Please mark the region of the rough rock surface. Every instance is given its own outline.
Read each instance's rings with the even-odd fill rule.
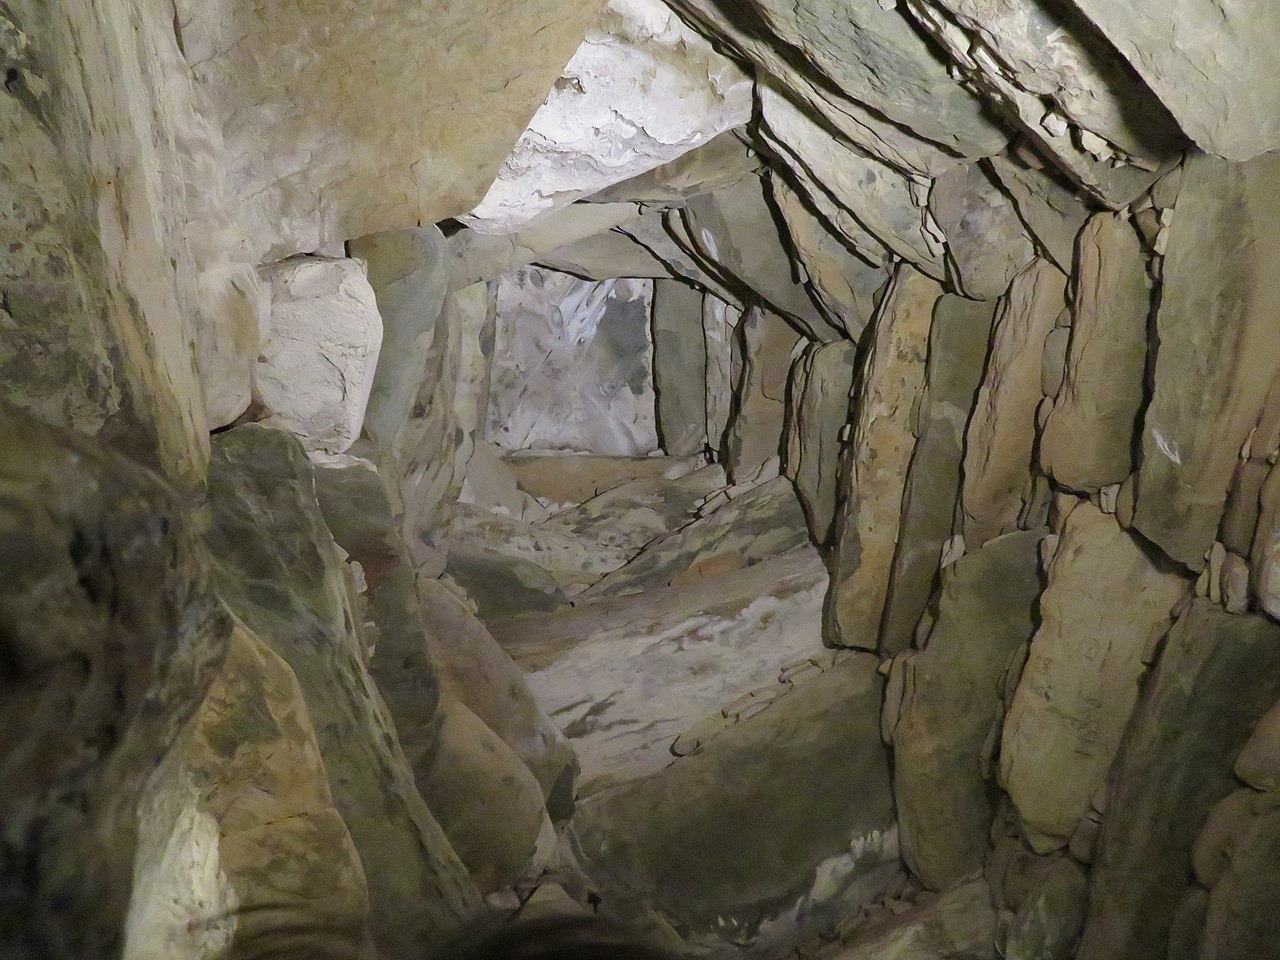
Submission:
[[[943,235],[927,209],[926,196],[913,178],[848,144],[772,88],[762,86],[760,93],[763,122],[762,133],[771,147],[791,166],[816,182],[816,190],[848,212],[871,239],[869,243],[857,234],[847,237],[867,258],[878,262],[886,249],[935,277],[943,277]]]
[[[215,131],[200,112],[174,36],[170,12],[127,0],[106,6],[23,1],[7,4],[0,21],[7,85],[1,103],[3,190],[3,309],[0,313],[0,364],[6,400],[53,423],[93,435],[159,471],[185,491],[197,489],[207,457],[205,387],[219,424],[243,410],[257,334],[251,267],[233,265],[215,240],[206,248],[204,238],[221,237],[214,213],[222,201]],[[198,356],[208,371],[207,385],[194,361]],[[219,350],[232,356],[221,368]]]
[[[1079,960],[1104,960],[1121,955],[1138,960],[1164,958],[1173,914],[1183,893],[1190,870],[1192,845],[1212,806],[1235,788],[1231,765],[1260,719],[1280,696],[1280,627],[1259,617],[1230,615],[1202,600],[1195,601],[1175,624],[1126,734],[1117,763],[1090,888],[1090,909],[1078,955]]]
[[[835,335],[805,286],[795,274],[785,241],[780,232],[763,177],[750,176],[712,193],[694,198],[681,210],[678,218],[669,218],[668,227],[679,229],[678,241],[711,275],[715,276],[745,304],[744,296],[754,293],[774,312],[783,315],[815,335],[821,332],[828,339]]]
[[[1255,960],[1275,952],[1280,673],[1280,353],[1272,275],[1280,261],[1274,15],[1260,0],[730,0],[455,0],[434,4],[8,0],[0,11],[0,398],[82,438],[0,413],[0,954],[18,960],[156,960],[422,958],[482,904],[522,917],[600,909],[669,948],[721,960],[853,955],[948,960]]]
[[[94,441],[51,428],[7,405],[0,407],[0,444],[7,453],[0,465],[0,584],[0,648],[6,665],[0,702],[0,766],[4,771],[0,808],[7,838],[0,859],[0,879],[8,892],[0,912],[0,952],[16,958],[119,956],[127,911],[146,906],[146,891],[134,889],[133,863],[158,858],[162,851],[149,839],[177,830],[176,817],[156,821],[149,836],[139,835],[138,808],[148,794],[147,779],[207,694],[225,650],[231,625],[215,601],[188,512],[180,499],[159,478]],[[163,790],[162,798],[180,808],[182,796]]]
[[[636,481],[656,483],[662,480],[673,480],[696,470],[701,464],[701,458],[681,458],[655,457],[622,458],[591,455],[523,451],[506,458],[506,465],[515,477],[519,489],[542,501],[557,505],[580,505],[602,494]]]
[[[874,320],[875,338],[867,350],[854,391],[853,427],[843,459],[836,519],[836,545],[829,562],[832,575],[826,614],[828,641],[839,645],[876,649],[895,551],[904,486],[915,443],[914,421],[924,388],[930,329],[936,302],[943,292],[937,283],[907,265],[900,266]]]
[[[259,260],[315,250],[326,243],[458,216],[475,206],[604,5],[602,0],[566,7],[557,1],[405,9],[392,2],[364,9],[359,17],[335,19],[330,10],[305,6],[269,8],[245,2],[194,3],[182,0],[174,11],[186,60],[225,135],[229,181],[241,206],[239,220]],[[298,59],[297,51],[311,48],[318,53]]]
[[[435,664],[442,694],[463,704],[501,738],[524,762],[541,786],[551,814],[559,819],[566,815],[571,803],[577,764],[574,753],[532,693],[526,677],[464,602],[439,581],[425,581],[419,585],[432,660]]]
[[[1215,536],[1238,450],[1257,421],[1280,360],[1280,338],[1276,334],[1277,307],[1273,288],[1265,279],[1280,253],[1280,152],[1239,165],[1201,154],[1189,157],[1169,237],[1163,271],[1168,280],[1163,289],[1157,321],[1159,343],[1154,370],[1154,392],[1145,414],[1134,526],[1174,559],[1198,571]]]
[[[1011,653],[1031,637],[1036,598],[1041,586],[1036,556],[1044,530],[1013,533],[993,541],[945,570],[934,626],[920,651],[907,653],[895,660],[890,683],[902,689],[900,711],[888,718],[894,750],[894,781],[903,856],[913,873],[932,889],[943,889],[981,867],[994,814],[990,788],[982,778],[981,761],[984,743],[1002,708],[999,686]]]
[[[980,163],[971,163],[954,169],[934,180],[929,197],[929,212],[946,237],[946,259],[949,277],[961,293],[974,299],[991,300],[1004,294],[1013,278],[1027,265],[1034,255],[1034,247],[1012,203],[998,187]]]
[[[807,517],[811,535],[817,545],[824,546],[830,541],[835,518],[842,444],[840,436],[849,415],[850,401],[856,369],[857,349],[846,340],[833,343],[810,345],[792,366],[787,436],[786,473],[793,481]]]
[[[1189,592],[1187,579],[1153,564],[1145,550],[1109,516],[1087,502],[1076,506],[1067,518],[1048,572],[1048,585],[1040,602],[1040,623],[1003,729],[999,778],[1014,802],[1023,832],[1037,850],[1065,845],[1110,767],[1137,699],[1149,649],[1169,630],[1174,606]]]
[[[1064,306],[1065,276],[1046,260],[1036,260],[1018,275],[998,307],[990,355],[966,439],[963,497],[965,543],[971,549],[1015,527],[1028,488],[1036,435],[1036,408],[1041,399],[1039,362],[1026,362],[1026,357],[1040,358],[1046,339]]]
[[[1076,490],[1093,491],[1124,480],[1132,471],[1134,443],[1138,418],[1145,399],[1144,383],[1147,358],[1147,327],[1151,310],[1151,291],[1141,244],[1135,230],[1119,216],[1099,214],[1091,220],[1080,236],[1069,352],[1061,389],[1042,434],[1039,457],[1044,468],[1059,484]]]
[[[1067,857],[1056,861],[1040,882],[1020,906],[1009,926],[1003,949],[1004,960],[1070,960],[1074,952],[1084,920],[1087,903],[1087,878],[1084,870]]]
[[[298,435],[308,449],[339,453],[349,448],[360,435],[382,344],[383,328],[375,294],[368,282],[364,265],[356,260],[300,257],[263,267],[263,278],[272,291],[270,315],[254,374],[255,398],[262,408],[260,420]]]
[[[1072,270],[1077,236],[1089,217],[1089,209],[1076,193],[1059,183],[1053,171],[1023,163],[1024,158],[997,156],[989,160],[991,170],[1002,188],[1008,193],[1030,233],[1044,251],[1064,272]]]
[[[1280,810],[1276,810],[1276,797],[1270,795],[1270,810],[1256,818],[1238,843],[1225,874],[1210,894],[1200,955],[1209,960],[1226,960],[1233,957],[1262,957],[1275,950],[1280,927],[1277,921],[1280,899],[1276,873],[1277,858],[1280,854]]]
[[[418,388],[417,379],[428,362],[433,333],[444,306],[448,283],[445,239],[435,227],[422,229],[384,232],[351,240],[351,255],[365,261],[368,281],[374,292],[383,327],[382,348],[368,398],[366,424],[369,435],[389,450],[398,453]]]
[[[770,197],[785,223],[795,258],[808,280],[808,290],[829,320],[850,339],[857,340],[875,312],[876,304],[888,281],[890,272],[886,266],[871,262],[854,252],[844,238],[808,200],[779,176],[770,178]]]
[[[292,667],[308,703],[337,808],[351,833],[369,881],[371,929],[380,948],[391,957],[417,956],[469,913],[479,903],[474,887],[416,788],[386,707],[367,669],[364,640],[359,634],[342,562],[315,500],[313,472],[299,443],[285,432],[251,424],[218,436],[209,475],[213,520],[207,541],[216,560],[216,584],[222,598],[244,623]]]
[[[1280,704],[1276,705],[1261,720],[1237,760],[1234,768],[1238,779],[1259,790],[1280,791]]]
[[[404,750],[418,785],[451,844],[482,895],[520,880],[527,873],[536,873],[539,839],[550,825],[541,786],[517,754],[466,706],[448,697],[441,702],[430,744],[421,753],[406,741]]]
[[[658,773],[595,795],[585,802],[573,829],[576,850],[604,888],[603,895],[638,896],[693,938],[730,933],[736,942],[768,938],[768,922],[783,919],[802,926],[823,921],[823,908],[834,898],[850,903],[868,902],[896,868],[896,841],[886,752],[875,730],[881,690],[874,657],[855,653]],[[618,822],[632,825],[624,834],[610,827]]]
[[[872,929],[858,935],[828,954],[822,954],[823,960],[942,960],[946,958],[985,958],[991,956],[991,947],[996,931],[996,914],[991,905],[986,884],[979,880],[956,886],[926,905],[905,912]]]
[[[994,306],[948,294],[938,301],[931,324],[924,393],[921,401],[917,443],[906,478],[899,532],[880,635],[880,652],[889,657],[908,648],[933,591],[945,547],[954,532],[956,508],[960,492],[965,430],[982,376],[994,315]]]
[[[736,483],[750,479],[769,463],[781,456],[787,410],[787,382],[795,347],[799,339],[797,332],[778,315],[766,309],[754,307],[746,311],[734,332],[733,365],[736,373],[731,410],[725,435],[722,457],[729,479]]]
[[[1259,515],[1251,557],[1253,572],[1253,588],[1261,608],[1275,619],[1280,620],[1280,468],[1273,465],[1259,493]]]
[[[651,368],[651,284],[645,281],[619,280],[593,283],[535,268],[525,268],[499,282],[497,297],[497,330],[486,438],[510,451],[527,448],[564,449],[621,456],[642,455],[658,449]]]
[[[1081,188],[1108,205],[1122,206],[1149,186],[1160,163],[1176,154],[1183,143],[1176,126],[1160,103],[1073,11],[1028,0],[942,0],[938,3],[908,0],[907,10],[949,52],[960,74],[1005,116],[1036,141]]]
[[[787,552],[808,544],[808,534],[804,514],[790,482],[781,476],[758,485],[744,484],[745,489],[730,488],[708,501],[698,518],[665,537],[656,538],[631,561],[580,595],[582,600],[625,595],[668,584],[722,558],[739,558],[742,565],[750,565],[767,557]]]
[[[1100,0],[1071,0],[1073,4],[1113,43],[1179,122],[1185,132],[1205,150],[1233,160],[1245,160],[1280,147],[1280,124],[1270,106],[1280,94],[1280,74],[1274,46],[1257,40],[1280,30],[1280,12],[1266,4],[1237,7],[1218,0],[1198,0],[1180,5],[1176,11],[1163,4],[1147,0],[1119,7]]]
[[[369,901],[362,864],[344,821],[336,809],[302,691],[288,665],[261,642],[239,626],[230,637],[227,653],[209,693],[150,782],[141,810],[141,839],[149,854],[138,857],[136,905],[126,927],[125,955],[140,960],[159,960],[171,956],[216,956],[219,947],[238,957],[255,958],[291,953],[357,960],[364,952]]]
[[[868,114],[887,118],[892,126],[912,131],[921,138],[967,156],[984,156],[998,151],[1004,142],[1000,131],[984,116],[980,101],[949,76],[943,62],[896,9],[868,0],[834,4],[829,0],[802,0],[798,3],[780,0],[749,0],[738,8],[726,0],[679,0],[678,6],[730,38],[751,59],[788,82],[797,74],[820,88],[838,91]]]
[[[481,203],[463,220],[476,230],[493,234],[512,234],[538,216],[673,160],[750,119],[753,85],[739,67],[716,51],[709,42],[685,25],[661,0],[608,0],[602,18],[589,32],[505,162]]]
[[[655,281],[653,296],[653,370],[658,434],[664,451],[670,456],[688,456],[700,452],[709,445],[718,447],[719,438],[709,439],[706,432],[706,403],[705,392],[707,359],[702,321],[703,293],[696,288],[674,280]]]
[[[691,198],[705,194],[759,172],[763,162],[754,152],[744,130],[736,129],[718,135],[706,143],[673,160],[593,194],[586,199],[591,203],[638,203],[646,205],[677,205]]]
[[[779,683],[779,672],[788,665],[821,654],[821,603],[827,580],[821,561],[812,550],[803,550],[701,580],[590,604],[566,613],[524,618],[496,630],[499,641],[529,675],[528,682],[538,702],[552,715],[576,750],[582,766],[580,793],[586,796],[608,785],[655,773],[670,763],[676,737],[688,741],[691,726],[725,708],[724,725],[731,724],[738,716],[791,691],[791,686]]]

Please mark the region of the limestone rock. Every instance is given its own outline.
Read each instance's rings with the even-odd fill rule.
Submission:
[[[1090,887],[1090,910],[1078,955],[1079,960],[1110,960],[1118,955],[1139,960],[1164,958],[1172,917],[1185,889],[1193,843],[1212,806],[1235,788],[1231,765],[1263,715],[1280,697],[1280,627],[1259,617],[1231,615],[1203,600],[1194,601],[1171,630],[1156,668],[1146,684],[1138,708],[1126,732],[1117,762]]]
[[[1271,471],[1271,465],[1264,460],[1246,459],[1238,463],[1231,485],[1220,530],[1221,541],[1228,550],[1242,557],[1248,557],[1253,545],[1261,511],[1261,496],[1263,487]]]
[[[812,178],[829,199],[844,208],[877,242],[932,276],[943,278],[943,236],[929,213],[915,180],[854,147],[792,104],[785,96],[766,86],[761,88],[762,136],[788,165],[800,168]],[[874,253],[868,250],[867,255],[875,261]]]
[[[462,703],[494,732],[521,758],[540,784],[553,818],[564,819],[572,809],[573,783],[577,765],[573,752],[531,692],[527,679],[466,604],[439,581],[426,580],[419,583],[423,614],[429,636],[429,649],[438,673],[441,694]]]
[[[929,197],[929,212],[946,237],[946,258],[949,277],[961,293],[975,299],[994,300],[1006,292],[1011,281],[1031,260],[1035,251],[1013,205],[978,162],[958,167],[933,181]]]
[[[695,471],[702,463],[701,458],[641,457],[610,457],[587,454],[550,453],[543,451],[522,451],[509,456],[505,462],[515,477],[520,489],[538,499],[562,506],[580,505],[607,492],[632,483],[660,484],[664,481],[674,481]],[[722,475],[718,484],[708,479],[708,488],[703,495],[709,494],[714,487],[724,485]]]
[[[775,312],[792,319],[814,335],[830,328],[806,288],[795,274],[761,176],[751,176],[710,194],[694,198],[684,207],[680,215],[686,249],[702,261],[703,267],[732,289],[755,292]],[[823,337],[829,339],[836,334],[832,331]]]
[[[1280,885],[1277,881],[1277,859],[1280,855],[1280,811],[1275,808],[1273,796],[1271,809],[1256,819],[1236,848],[1226,873],[1210,894],[1201,951],[1204,960],[1225,960],[1236,957],[1263,957],[1274,952],[1280,930]]]
[[[641,209],[634,203],[594,203],[590,204],[574,204],[541,215],[516,233],[500,235],[485,234],[469,228],[456,230],[444,242],[449,268],[449,287],[455,291],[483,281],[494,280],[523,266],[559,259],[573,259],[576,252],[584,252],[594,242],[605,242],[615,229],[641,218]],[[639,250],[640,260],[648,267],[663,266],[644,250]],[[610,276],[648,276],[647,272],[635,273],[621,271]],[[629,248],[636,245],[623,235],[613,235]]]
[[[392,2],[365,8],[357,18],[335,19],[331,11],[308,7],[268,8],[245,2],[206,4],[181,0],[176,11],[187,62],[223,127],[231,182],[242,208],[240,222],[260,260],[315,250],[327,242],[435,222],[467,212],[478,203],[523,130],[604,6],[600,0],[577,5],[570,11],[554,0],[507,6],[470,4],[442,9],[405,9]],[[324,53],[298,60],[297,51],[311,46]]]
[[[502,167],[486,196],[464,221],[483,233],[514,233],[536,216],[673,160],[751,118],[752,83],[741,69],[688,27],[660,0],[608,0],[601,21],[589,32]]]
[[[1005,942],[1003,954],[1005,960],[1071,960],[1083,924],[1087,902],[1087,879],[1083,870],[1069,859],[1059,859],[1031,895],[1025,899],[1011,922]]]
[[[934,589],[945,545],[952,535],[960,489],[964,435],[981,379],[993,323],[994,305],[968,300],[948,293],[937,302],[931,326],[925,388],[920,407],[919,434],[903,494],[901,520],[880,635],[880,653],[888,657],[908,648]]]
[[[38,116],[14,97],[3,100],[3,151],[0,156],[5,214],[0,227],[7,252],[2,273],[6,293],[4,311],[0,318],[0,371],[3,375],[5,401],[31,411],[46,421],[95,435],[119,411],[129,390],[124,363],[112,364],[111,353],[119,350],[124,331],[113,329],[112,317],[100,308],[109,296],[101,283],[76,257],[75,237],[88,234],[76,202],[74,176]]]
[[[596,192],[583,199],[592,203],[639,203],[647,205],[675,205],[738,181],[758,172],[762,165],[762,160],[751,147],[744,131],[735,129],[723,133],[671,161]]]
[[[452,413],[453,435],[452,481],[448,493],[459,495],[472,473],[471,460],[482,446],[494,454],[499,453],[495,445],[485,443],[483,438],[491,399],[493,356],[496,332],[496,295],[490,284],[478,284],[457,291],[445,300],[444,321],[457,326],[457,340],[453,348],[456,365],[452,371]],[[440,401],[451,399],[446,387],[440,394]],[[444,474],[449,462],[440,465]],[[442,447],[447,448],[442,436]]]
[[[1170,933],[1168,956],[1169,960],[1199,960],[1201,942],[1208,910],[1209,892],[1201,887],[1193,885],[1187,892],[1174,917]]]
[[[462,537],[447,542],[448,554],[443,571],[463,589],[484,622],[491,623],[531,613],[561,610],[569,606],[568,596],[551,570],[532,559],[512,555],[512,551],[492,543]]]
[[[793,74],[823,89],[837,91],[870,114],[878,114],[892,124],[968,157],[984,156],[999,150],[1004,136],[985,116],[978,100],[947,74],[945,66],[897,9],[868,0],[837,4],[827,0],[804,0],[798,3],[780,0],[751,0],[740,8],[724,0],[680,0],[677,6],[729,38],[754,62],[763,65],[788,86],[799,86]]]
[[[406,743],[406,756],[415,773],[417,782],[447,837],[483,895],[515,881],[532,865],[547,815],[541,786],[514,751],[459,701],[445,699],[435,720],[439,727],[429,751],[417,756]]]
[[[292,668],[307,701],[337,808],[351,833],[369,881],[371,928],[379,948],[392,958],[418,955],[479,904],[475,889],[416,788],[387,709],[370,676],[339,555],[315,500],[313,472],[298,441],[278,429],[249,425],[217,436],[208,484],[214,517],[208,536],[220,596],[245,624]]]
[[[4,400],[53,423],[107,439],[113,447],[158,470],[184,490],[198,489],[207,457],[208,418],[195,357],[224,381],[208,383],[210,402],[219,418],[243,408],[257,336],[255,313],[248,290],[236,290],[234,280],[251,286],[250,272],[231,264],[226,246],[235,245],[205,213],[200,197],[208,196],[215,211],[223,200],[213,127],[201,117],[175,39],[170,12],[131,2],[89,6],[21,1],[7,4],[0,20],[7,86],[0,102],[0,205],[4,212],[0,236],[5,252],[0,281],[6,293],[0,313],[0,371]],[[223,366],[212,356],[220,350],[229,356]]]
[[[1028,481],[1036,437],[1036,407],[1040,401],[1040,359],[1045,341],[1064,305],[1065,276],[1047,261],[1037,259],[1017,276],[998,307],[990,356],[966,439],[963,498],[965,542],[972,548],[1015,527]]]
[[[671,480],[661,474],[625,483],[576,506],[570,506],[550,516],[539,507],[544,520],[527,514],[522,520],[467,505],[458,504],[446,533],[437,538],[436,545],[450,553],[446,567],[470,593],[484,619],[492,621],[535,611],[555,609],[632,560],[644,545],[673,533],[696,518],[698,504],[724,487],[724,470],[716,465],[686,473],[682,465]],[[582,458],[566,457],[568,470]],[[656,466],[671,462],[664,458],[650,458]]]
[[[850,246],[815,208],[780,176],[770,178],[771,197],[786,225],[789,238],[800,266],[807,275],[809,291],[828,318],[851,340],[857,340],[869,322],[889,278],[889,272],[885,266],[870,262],[852,251]]]
[[[1258,419],[1280,361],[1280,338],[1276,334],[1277,303],[1267,278],[1280,249],[1280,154],[1269,154],[1246,164],[1234,164],[1197,153],[1186,162],[1183,187],[1170,231],[1164,269],[1166,278],[1157,320],[1159,349],[1154,370],[1154,392],[1145,414],[1134,526],[1174,559],[1198,571],[1215,536],[1238,451]]]
[[[754,475],[769,461],[780,456],[786,413],[786,386],[798,335],[781,317],[765,309],[756,307],[746,311],[735,331],[734,357],[737,380],[734,389],[732,410],[727,427],[722,458],[731,482],[742,482]]]
[[[840,436],[848,419],[857,352],[852,343],[840,341],[835,343],[810,345],[792,366],[787,441],[786,473],[794,482],[809,523],[810,534],[818,545],[829,543],[835,517],[841,450]]]
[[[493,443],[481,442],[476,444],[467,465],[465,478],[458,500],[459,505],[474,505],[480,512],[535,524],[549,515],[548,509],[520,488],[516,475],[509,467],[500,450]]]
[[[1137,699],[1147,651],[1169,630],[1174,606],[1188,594],[1188,580],[1155,566],[1138,543],[1110,517],[1088,503],[1080,503],[1067,518],[1049,572],[1048,586],[1040,602],[1040,624],[1004,725],[999,778],[1014,802],[1022,829],[1033,847],[1043,852],[1066,843],[1110,767]]]
[[[886,752],[875,731],[882,686],[873,656],[853,655],[660,772],[595,795],[584,803],[574,826],[574,846],[587,870],[603,884],[606,903],[612,895],[640,897],[693,941],[712,936],[768,946],[768,921],[787,921],[775,935],[792,936],[823,921],[823,907],[852,909],[871,900],[896,869],[896,842]]]
[[[1273,465],[1267,479],[1260,492],[1260,502],[1261,508],[1251,556],[1251,565],[1253,573],[1253,588],[1261,608],[1274,618],[1280,620],[1280,468]]]
[[[985,958],[990,956],[997,925],[996,914],[990,903],[986,884],[979,880],[956,886],[928,904],[902,914],[883,925],[859,935],[829,954],[823,954],[823,960],[941,960],[945,958]]]
[[[832,581],[827,603],[826,634],[829,643],[875,650],[877,644],[899,529],[904,484],[915,445],[914,422],[924,388],[930,326],[941,286],[907,265],[901,265],[881,305],[875,322],[875,341],[868,347],[854,391],[851,436],[844,455],[836,519],[836,542],[830,561]]]
[[[437,675],[428,651],[428,639],[415,588],[415,571],[402,536],[402,513],[397,509],[387,479],[372,462],[352,456],[313,457],[316,501],[334,541],[359,568],[363,583],[363,627],[374,638],[367,666],[394,723],[406,755],[431,750],[437,733],[436,712],[439,694]]]
[[[1010,196],[1022,219],[1047,256],[1064,272],[1072,270],[1077,237],[1089,216],[1089,211],[1076,192],[1058,182],[1053,171],[1032,167],[1013,157],[997,156],[989,160],[991,170],[999,183]]]
[[[301,257],[263,267],[262,273],[272,292],[270,318],[254,374],[255,396],[267,415],[261,420],[299,435],[307,449],[338,453],[347,450],[360,435],[382,344],[383,328],[375,295],[360,261]]]
[[[1041,466],[1061,485],[1088,492],[1122,481],[1132,472],[1136,422],[1145,399],[1144,384],[1147,354],[1147,327],[1151,305],[1151,292],[1140,242],[1132,227],[1118,216],[1100,214],[1091,220],[1080,237],[1070,350],[1063,386],[1043,431],[1040,447]]]
[[[707,437],[712,446],[718,437],[722,450],[732,411],[733,387],[733,330],[742,320],[742,310],[713,293],[707,293],[703,305],[703,324],[707,361],[706,400]]]
[[[616,486],[576,506],[560,511],[537,525],[538,532],[560,532],[581,538],[585,548],[599,552],[612,551],[622,562],[608,562],[608,573],[632,559],[648,544],[674,533],[695,519],[701,504],[725,487],[725,475],[722,466],[712,465],[686,472],[684,463],[673,468],[667,458],[650,458],[655,465],[668,464],[664,473],[643,477]],[[583,564],[595,567],[588,559]]]
[[[821,654],[821,603],[827,577],[816,552],[807,549],[699,581],[586,604],[565,613],[526,618],[495,628],[498,640],[528,674],[528,684],[539,704],[554,716],[581,761],[580,796],[589,796],[610,785],[658,773],[671,762],[675,740],[687,741],[681,752],[695,748],[701,739],[692,729],[708,716],[731,728],[739,714],[793,693],[792,685],[778,682],[785,666]]]
[[[647,254],[663,265],[668,276],[688,281],[702,287],[721,300],[741,307],[743,295],[742,290],[731,290],[720,273],[708,273],[708,267],[701,255],[693,252],[679,208],[665,211],[650,211],[616,229],[642,247]]]
[[[199,955],[223,939],[231,956],[264,959],[284,952],[355,960],[363,955],[368,895],[360,858],[334,802],[303,694],[288,664],[239,626],[231,636],[226,657],[208,694],[152,780],[140,816],[143,844],[152,855],[139,857],[135,903],[126,928],[126,955],[139,960],[161,960],[174,954]]]
[[[601,233],[553,250],[550,254],[536,258],[536,265],[589,280],[602,281],[623,277],[638,279],[679,279],[682,275],[623,229],[634,224],[633,220]],[[583,203],[567,209],[589,205]],[[650,213],[650,219],[659,215]]]
[[[904,859],[914,874],[931,889],[943,889],[981,867],[994,812],[989,788],[982,778],[980,758],[987,732],[1000,714],[999,684],[1011,652],[1026,642],[1034,629],[1033,614],[1041,583],[1035,560],[1042,530],[1007,534],[962,559],[946,569],[934,626],[922,651],[901,656],[905,691],[893,736],[895,789]]]
[[[402,432],[409,419],[423,368],[427,366],[433,331],[443,310],[449,280],[445,241],[438,229],[433,227],[410,230],[383,232],[350,241],[350,254],[365,261],[369,284],[374,292],[383,325],[382,349],[370,391],[365,421],[369,435],[397,455],[402,450]]]
[[[1067,358],[1070,344],[1071,326],[1057,326],[1046,338],[1041,368],[1041,388],[1043,395],[1047,398],[1056,400],[1060,394],[1065,383]],[[1051,410],[1043,413],[1047,422]]]
[[[578,602],[592,601],[598,598],[621,596],[668,584],[676,577],[718,556],[740,554],[745,565],[805,546],[809,543],[804,514],[790,482],[784,476],[776,478],[737,493],[726,502],[716,500],[706,506],[702,516],[666,537],[655,539],[629,563],[578,596]]]
[[[1260,790],[1280,791],[1280,704],[1276,705],[1262,719],[1236,760],[1235,773],[1244,782]]]
[[[1137,77],[1115,58],[1104,41],[1073,11],[1046,7],[1032,0],[943,0],[938,4],[909,0],[906,8],[948,52],[964,77],[1028,135],[1034,138],[1064,171],[1101,202],[1118,207],[1134,199],[1157,178],[1156,169],[1180,151],[1183,141],[1175,123]]]
[[[700,452],[707,446],[705,393],[706,365],[705,339],[702,327],[702,293],[697,289],[673,280],[655,282],[653,302],[653,372],[657,406],[657,426],[663,450],[670,456],[688,456]]]
[[[1280,71],[1275,48],[1256,39],[1280,31],[1280,13],[1266,4],[1239,8],[1214,0],[1194,0],[1175,9],[1150,0],[1118,7],[1101,0],[1072,0],[1072,5],[1084,14],[1114,45],[1161,100],[1190,137],[1205,150],[1233,160],[1246,160],[1280,146],[1280,124],[1270,106],[1280,94]]]
[[[1211,891],[1223,878],[1231,861],[1238,851],[1259,816],[1277,807],[1277,798],[1251,789],[1240,789],[1228,795],[1211,809],[1203,828],[1192,847],[1192,863],[1196,881]]]
[[[400,535],[399,516],[393,512],[382,477],[366,463],[326,463],[316,470],[317,495],[325,518],[338,543],[359,563],[365,582],[365,624],[378,632],[368,668],[385,700],[416,785],[476,884],[486,893],[519,877],[531,860],[546,817],[544,790],[517,753],[452,695],[437,711],[439,685],[434,655],[437,640],[426,631],[412,565]],[[503,729],[510,734],[514,710],[501,717]],[[473,637],[473,656],[479,656],[485,638]],[[529,711],[526,721],[542,715]]]
[[[208,692],[226,648],[231,624],[213,596],[188,505],[155,475],[95,441],[53,428],[6,405],[0,407],[0,485],[0,650],[6,666],[0,708],[0,813],[6,836],[0,879],[9,892],[0,908],[0,953],[13,958],[112,958],[120,955],[126,915],[147,893],[134,887],[133,865],[161,854],[140,832],[139,807],[148,798],[148,779]],[[160,833],[175,825],[171,820],[154,825]],[[180,804],[180,798],[166,791],[163,798]]]
[[[614,455],[643,455],[658,448],[651,369],[651,283],[623,280],[592,283],[534,268],[524,268],[498,282],[497,327],[487,438],[505,449],[539,448],[576,450]]]

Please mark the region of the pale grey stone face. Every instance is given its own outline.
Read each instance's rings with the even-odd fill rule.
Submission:
[[[580,451],[622,456],[642,456],[657,449],[651,362],[651,330],[652,291],[650,282],[622,280],[592,283],[538,268],[526,268],[498,281],[495,354],[486,437],[506,450],[539,449]]]

